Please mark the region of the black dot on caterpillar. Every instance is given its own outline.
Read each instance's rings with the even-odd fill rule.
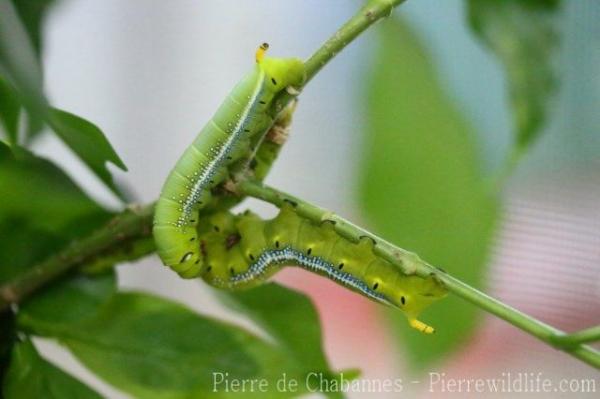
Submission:
[[[236,216],[226,212],[213,215],[210,223],[199,227],[198,233],[207,244],[205,262],[215,266],[211,275],[202,275],[206,281],[218,287],[230,289],[240,289],[252,287],[262,283],[285,265],[295,265],[324,276],[371,299],[404,310],[411,326],[426,333],[433,333],[433,328],[416,319],[419,313],[431,303],[445,295],[446,291],[433,278],[404,274],[398,267],[375,254],[373,239],[366,235],[355,241],[347,239],[337,233],[333,223],[313,222],[300,216],[291,204],[285,203],[280,212],[274,219],[264,221],[250,211]],[[216,221],[223,227],[218,233],[211,227]]]
[[[272,58],[264,55],[269,46],[265,43],[258,48],[255,54],[256,63],[253,68],[232,91],[210,121],[204,127],[176,164],[164,184],[155,209],[153,232],[158,254],[163,262],[185,278],[192,278],[198,275],[201,269],[195,262],[201,254],[193,250],[194,240],[189,239],[196,234],[198,212],[209,203],[212,195],[211,189],[224,181],[229,176],[229,169],[236,161],[244,159],[251,151],[251,144],[259,141],[266,134],[272,123],[269,106],[274,102],[275,97],[289,86],[301,86],[307,76],[303,62],[298,58]],[[173,204],[173,199],[177,199],[178,206]],[[274,79],[278,85],[272,84]]]

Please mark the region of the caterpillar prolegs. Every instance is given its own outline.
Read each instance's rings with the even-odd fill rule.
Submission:
[[[446,290],[433,278],[424,278],[413,275],[405,275],[399,268],[373,253],[373,241],[366,237],[358,242],[353,242],[337,234],[332,223],[327,221],[317,225],[297,214],[291,205],[285,205],[274,219],[265,221],[249,212],[239,215],[223,212],[212,215],[207,222],[199,225],[198,234],[203,260],[199,275],[212,286],[229,289],[241,289],[253,287],[263,282],[286,265],[295,265],[324,276],[375,301],[400,308],[407,316],[411,326],[425,333],[433,333],[433,328],[416,319],[422,310],[436,300],[446,295]]]
[[[165,182],[156,206],[153,231],[158,253],[163,262],[184,277],[189,278],[196,276],[201,266],[201,260],[198,248],[196,229],[198,222],[198,212],[208,204],[211,198],[211,190],[228,178],[228,167],[241,159],[251,151],[251,144],[267,131],[274,121],[267,112],[277,94],[286,88],[300,85],[306,77],[302,61],[296,58],[271,58],[264,55],[268,45],[264,44],[256,52],[256,64],[253,70],[236,86],[179,160]]]
[[[230,289],[244,289],[260,284],[286,265],[296,265],[324,276],[378,302],[397,307],[405,312],[411,326],[426,333],[433,333],[433,328],[416,319],[424,308],[445,295],[445,290],[435,279],[403,274],[397,267],[373,253],[373,242],[369,239],[353,242],[337,234],[332,223],[327,222],[317,225],[297,214],[291,206],[284,206],[276,218],[265,221],[253,214],[233,215],[228,212],[218,212],[199,220],[200,213],[212,212],[211,202],[212,190],[227,179],[251,154],[255,155],[254,175],[261,179],[268,171],[273,157],[277,155],[278,147],[260,146],[261,151],[255,153],[253,147],[257,146],[274,122],[268,111],[277,95],[283,90],[301,85],[306,77],[303,63],[298,59],[269,58],[264,56],[267,45],[262,45],[256,53],[256,67],[237,85],[188,149],[184,153],[167,178],[156,206],[153,231],[157,251],[163,262],[185,278],[201,277],[214,286]]]

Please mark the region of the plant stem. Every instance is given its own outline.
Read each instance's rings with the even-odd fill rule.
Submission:
[[[370,0],[352,17],[327,40],[305,63],[307,78],[305,84],[309,81],[337,54],[365,30],[373,24],[384,17],[391,15],[394,8],[406,0]]]
[[[120,249],[129,241],[135,238],[151,237],[154,203],[141,207],[131,207],[115,217],[100,229],[94,232],[89,236],[71,243],[68,247],[35,266],[22,275],[0,287],[0,311],[6,308],[12,304],[16,304],[36,290],[75,267],[83,264],[103,254],[109,254]]]
[[[555,343],[561,346],[569,347],[573,347],[579,344],[595,342],[600,341],[600,325],[569,334],[565,334],[560,336],[555,337]]]
[[[423,277],[434,275],[452,293],[543,341],[567,352],[579,359],[595,367],[600,369],[600,353],[592,348],[576,344],[586,341],[576,341],[582,336],[587,339],[597,339],[600,332],[600,326],[575,335],[575,338],[569,338],[561,331],[519,311],[485,294],[455,278],[443,271],[430,265],[411,252],[402,249],[355,225],[338,215],[281,191],[252,181],[245,181],[238,184],[238,193],[263,200],[279,207],[288,202],[294,203],[298,214],[316,223],[320,223],[326,220],[335,221],[335,229],[342,236],[357,242],[362,236],[368,236],[376,242],[373,252],[396,265],[408,274],[416,274]]]
[[[306,74],[306,79],[301,87],[294,88],[299,91],[330,61],[342,50],[357,37],[369,27],[384,17],[391,15],[394,8],[406,0],[370,0],[341,27],[304,63]],[[287,104],[296,96],[285,92],[277,98],[271,110],[272,116],[276,115],[287,106]]]

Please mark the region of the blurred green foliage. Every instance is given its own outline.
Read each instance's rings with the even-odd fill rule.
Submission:
[[[322,347],[320,325],[317,313],[311,301],[304,295],[276,284],[269,283],[257,290],[251,290],[235,292],[219,292],[219,296],[223,297],[224,303],[248,316],[262,327],[288,351],[288,356],[294,358],[300,363],[314,370],[329,371],[329,366]],[[306,347],[314,348],[307,352]],[[270,299],[279,298],[276,302]],[[294,326],[293,330],[290,326]]]
[[[474,287],[481,287],[485,270],[486,252],[497,212],[495,203],[486,193],[481,174],[481,163],[477,156],[478,149],[472,129],[440,86],[436,73],[421,43],[405,23],[398,19],[391,19],[383,22],[367,96],[367,123],[364,133],[365,148],[360,170],[359,203],[375,231],[392,242],[416,253],[431,264],[441,267]],[[423,335],[407,327],[405,317],[399,312],[392,310],[389,314],[401,335],[400,339],[414,367],[422,368],[453,350],[468,338],[475,325],[475,308],[450,297],[425,312],[422,319],[437,328],[439,333],[434,336]]]
[[[558,83],[558,78],[556,57],[561,37],[559,29],[560,0],[507,0],[503,1],[491,0],[468,0],[469,21],[473,30],[482,41],[498,58],[503,65],[505,70],[509,96],[515,122],[515,151],[521,152],[537,138],[548,115],[551,99]]]
[[[27,150],[19,147],[10,148],[0,142],[0,190],[2,197],[0,204],[0,263],[0,282],[5,281],[27,270],[33,264],[58,251],[75,238],[88,233],[107,221],[111,214],[95,203],[61,170],[49,160],[37,157]]]
[[[89,368],[111,384],[137,398],[177,398],[206,397],[213,392],[213,372],[228,372],[230,379],[265,379],[269,384],[269,397],[276,398],[297,396],[289,392],[277,392],[274,388],[284,372],[289,378],[303,381],[308,372],[318,371],[297,356],[291,356],[288,347],[267,341],[249,333],[238,327],[199,315],[176,303],[144,293],[116,293],[113,278],[106,276],[93,279],[81,277],[58,283],[26,302],[18,318],[18,324],[21,329],[32,334],[55,338],[65,345]],[[253,293],[254,299],[247,298],[253,308],[265,308],[264,291],[260,288]],[[306,302],[305,298],[277,287],[281,299],[290,294],[289,303]],[[322,353],[315,355],[310,352],[320,349],[303,347],[307,357],[322,358]],[[239,393],[225,392],[224,385],[217,397],[237,397]],[[300,317],[314,311],[311,307],[295,312]],[[271,316],[267,313],[264,324],[272,326]],[[262,397],[260,391],[245,397]],[[320,335],[318,324],[311,327]],[[266,288],[268,294],[273,288]]]
[[[0,1],[0,94],[3,98],[0,102],[0,120],[5,129],[8,140],[12,143],[28,142],[41,131],[44,125],[48,125],[98,177],[119,197],[124,198],[112,181],[112,177],[106,167],[106,163],[110,162],[125,171],[125,166],[114,150],[102,131],[95,125],[76,115],[50,107],[44,94],[41,61],[40,23],[46,7],[50,2],[42,1],[38,4],[32,1],[16,2],[16,8],[11,1]],[[22,111],[26,114],[28,123],[25,129],[25,137],[20,141],[19,117]]]
[[[7,399],[37,399],[41,398],[56,399],[72,398],[101,399],[100,395],[82,383],[47,361],[39,355],[31,341],[27,339],[16,344],[13,349],[11,365],[7,373],[5,383],[2,388],[3,397]]]
[[[47,121],[54,131],[79,157],[114,193],[123,198],[120,192],[113,182],[111,174],[106,167],[106,163],[110,162],[126,172],[126,167],[102,132],[97,126],[82,118],[68,112],[53,108],[49,110],[49,115]]]

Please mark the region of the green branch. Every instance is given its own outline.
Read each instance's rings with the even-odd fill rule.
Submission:
[[[341,27],[305,62],[306,79],[301,87],[295,88],[299,91],[303,89],[310,80],[330,61],[349,44],[368,28],[381,19],[391,14],[394,8],[406,0],[368,0],[364,6]],[[274,116],[281,112],[297,94],[291,94],[286,91],[277,98],[271,110],[271,115]]]
[[[0,287],[0,311],[6,308],[12,304],[16,304],[38,289],[77,266],[100,259],[104,256],[110,257],[116,251],[123,250],[132,240],[146,238],[151,236],[154,203],[141,207],[131,207],[113,218],[104,226],[94,232],[89,236],[73,242],[63,250],[35,266],[13,280]]]
[[[595,367],[600,369],[600,353],[591,347],[580,345],[582,338],[591,340],[597,339],[600,332],[600,326],[580,333],[566,336],[563,332],[509,306],[464,283],[445,272],[426,263],[415,254],[402,249],[355,225],[338,215],[293,196],[273,188],[250,181],[245,181],[238,184],[238,190],[240,194],[260,199],[280,207],[286,202],[295,203],[297,212],[304,217],[317,223],[327,220],[335,221],[335,229],[342,236],[356,241],[362,236],[369,236],[377,243],[373,249],[376,254],[396,265],[409,275],[414,273],[423,277],[434,275],[452,293],[482,309],[508,322],[516,327],[549,344],[565,351],[577,358]]]
[[[569,334],[560,335],[554,338],[555,344],[562,347],[573,348],[580,344],[589,343],[600,341],[600,325]]]
[[[366,3],[364,7],[360,10],[340,28],[305,62],[305,66],[307,74],[307,82],[311,80],[332,58],[346,47],[351,42],[364,31],[376,22],[384,17],[390,16],[394,8],[406,0],[371,0]]]

